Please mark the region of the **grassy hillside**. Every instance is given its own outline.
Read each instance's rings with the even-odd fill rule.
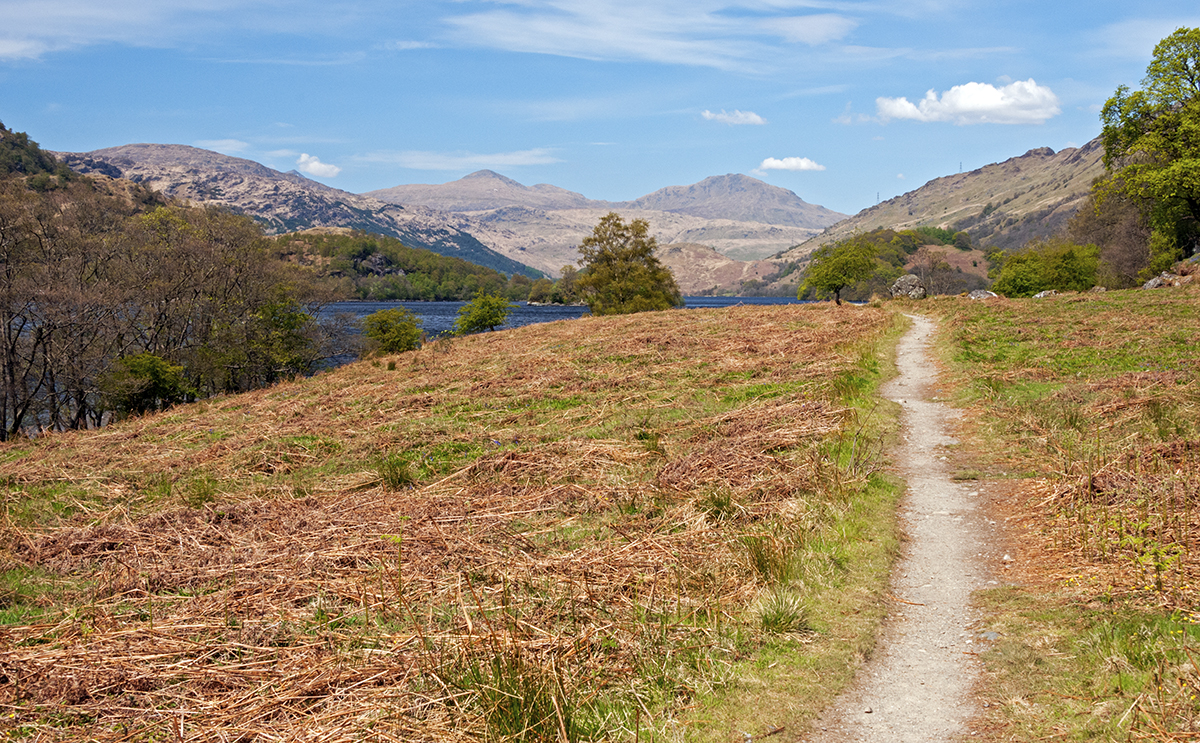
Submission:
[[[1194,330],[1200,323],[1200,286],[1059,296],[1047,299],[969,301],[947,297],[920,305],[942,316],[945,359],[963,404],[970,407],[966,457],[962,478],[984,480],[996,503],[994,518],[1012,524],[1011,564],[1004,566],[1007,586],[979,597],[991,616],[985,629],[997,633],[997,648],[985,657],[989,676],[987,726],[994,740],[1197,740],[1200,729],[1200,430],[1200,353]]]
[[[248,394],[218,398],[95,431],[53,435],[0,446],[4,505],[0,559],[0,704],[10,738],[33,740],[326,740],[628,739],[676,735],[684,723],[699,739],[725,740],[731,728],[762,734],[779,727],[798,731],[869,652],[893,555],[895,484],[878,474],[880,439],[890,430],[890,408],[870,402],[897,328],[895,316],[881,309],[783,306],[658,313],[554,323],[433,343],[421,350]]]

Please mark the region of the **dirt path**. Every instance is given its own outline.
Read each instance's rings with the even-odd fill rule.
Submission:
[[[892,454],[896,470],[909,485],[901,516],[907,542],[893,578],[891,611],[875,654],[859,674],[854,686],[820,716],[809,739],[812,743],[842,743],[846,741],[944,741],[970,738],[969,721],[979,709],[970,692],[978,670],[976,654],[987,644],[971,627],[975,616],[969,604],[971,592],[990,583],[987,565],[995,563],[988,546],[994,527],[986,518],[975,482],[954,482],[950,446],[958,442],[949,435],[958,412],[937,402],[937,373],[927,347],[935,325],[927,318],[913,317],[914,327],[901,339],[898,349],[899,376],[882,389],[885,396],[902,404],[903,442]]]

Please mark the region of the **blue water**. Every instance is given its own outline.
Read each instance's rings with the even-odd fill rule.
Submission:
[[[422,320],[422,330],[431,337],[451,331],[457,319],[459,309],[467,303],[460,301],[426,302],[418,301],[350,301],[331,304],[324,309],[327,314],[346,313],[361,317],[383,309],[402,307],[408,310]],[[587,307],[581,306],[542,305],[538,306],[519,302],[502,328],[513,328],[531,324],[578,318],[588,313]],[[800,304],[795,298],[784,297],[685,297],[685,309],[727,307],[741,304],[756,305]]]

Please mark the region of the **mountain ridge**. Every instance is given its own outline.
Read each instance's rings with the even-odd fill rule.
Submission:
[[[257,219],[268,233],[292,232],[314,227],[345,227],[397,237],[413,247],[425,248],[443,255],[457,257],[510,274],[540,275],[535,269],[488,247],[455,220],[446,220],[439,212],[421,207],[406,207],[332,188],[299,174],[279,172],[254,161],[184,145],[164,145],[141,143],[78,153],[58,152],[52,153],[75,172],[126,179],[182,200],[225,207]]]

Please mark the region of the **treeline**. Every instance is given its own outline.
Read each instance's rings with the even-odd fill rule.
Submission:
[[[278,247],[251,219],[216,209],[181,206],[134,185],[67,175],[29,139],[4,130],[5,150],[0,189],[0,440],[30,430],[59,430],[99,426],[115,415],[158,409],[183,400],[259,387],[312,369],[325,358],[354,346],[353,336],[315,321],[320,305],[337,297],[310,271],[284,259]]]
[[[424,249],[411,248],[391,237],[356,231],[349,234],[297,233],[277,238],[281,248],[299,255],[301,262],[316,266],[323,275],[335,280],[339,292],[346,298],[380,301],[406,300],[423,301],[443,301],[468,300],[480,292],[501,295],[512,300],[525,300],[535,280],[517,273],[510,278],[499,272],[458,258],[443,256]]]
[[[987,268],[980,267],[979,273],[964,271],[951,265],[946,259],[946,248],[966,252],[974,250],[969,234],[963,231],[955,231],[928,226],[902,230],[882,228],[857,235],[834,246],[848,245],[870,258],[870,265],[861,279],[849,282],[839,289],[839,298],[854,301],[863,301],[874,295],[887,296],[892,282],[910,271],[920,276],[928,291],[934,294],[955,294],[984,287],[989,283],[983,275]],[[819,283],[803,282],[797,295],[801,299],[817,299],[825,293]]]

